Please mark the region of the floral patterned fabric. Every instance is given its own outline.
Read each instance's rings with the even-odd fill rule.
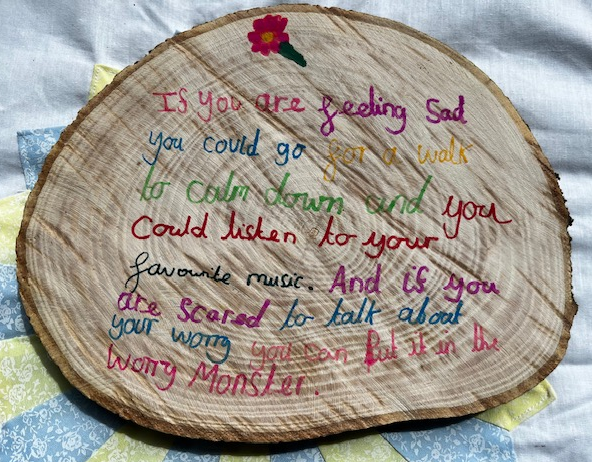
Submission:
[[[33,330],[24,312],[19,296],[16,275],[16,267],[11,265],[6,265],[0,264],[0,340],[8,339],[19,336],[33,334]]]
[[[28,189],[32,189],[36,183],[46,158],[51,149],[58,139],[61,133],[65,127],[54,127],[49,128],[30,130],[24,130],[17,133],[17,138],[20,158],[25,178],[25,184]]]
[[[17,416],[5,424],[2,430],[0,450],[3,462],[23,462],[33,460],[39,460],[49,462],[85,462],[96,450],[102,446],[120,424],[120,419],[96,405],[75,390],[71,390]]]
[[[384,438],[388,441],[409,461],[422,462],[514,462],[516,458],[511,438],[508,432],[497,426],[472,418],[459,423],[429,430],[402,432],[395,432],[383,433]]]
[[[0,424],[5,422],[38,405],[70,388],[69,384],[50,359],[36,336],[24,336],[8,340],[0,341]]]
[[[88,460],[88,462],[162,462],[168,450],[172,438],[157,432],[151,431],[132,424],[126,424],[111,436]]]
[[[324,462],[324,458],[315,442],[303,442],[301,443],[293,443],[281,445],[277,450],[277,452],[272,451],[271,458],[271,462]]]
[[[362,461],[385,462],[404,462],[407,460],[382,437],[378,434],[370,434],[368,435],[355,437],[343,438],[338,437],[335,442],[328,444],[321,444],[320,449],[326,461],[339,462]]]

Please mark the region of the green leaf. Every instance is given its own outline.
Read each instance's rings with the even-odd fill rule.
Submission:
[[[307,63],[303,56],[297,51],[294,48],[290,43],[286,41],[287,42],[281,42],[279,48],[279,54],[286,58],[291,60],[303,67],[306,67]]]

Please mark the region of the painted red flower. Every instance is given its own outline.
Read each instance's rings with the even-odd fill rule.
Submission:
[[[283,31],[288,23],[288,19],[279,15],[268,15],[263,18],[257,19],[253,21],[253,31],[248,33],[248,38],[252,45],[251,50],[254,52],[259,52],[265,56],[268,56],[270,52],[279,53],[281,43],[289,41],[289,35]]]

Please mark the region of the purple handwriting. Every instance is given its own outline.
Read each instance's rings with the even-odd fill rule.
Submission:
[[[407,112],[405,107],[384,100],[384,98],[375,94],[374,86],[370,85],[368,92],[368,100],[357,103],[349,100],[345,100],[339,109],[332,110],[331,106],[333,102],[333,98],[327,95],[323,95],[321,106],[318,111],[323,113],[325,119],[320,128],[321,134],[326,137],[332,134],[335,130],[335,119],[339,116],[369,118],[367,117],[386,116],[397,121],[398,126],[393,128],[386,126],[384,127],[387,132],[393,135],[401,134],[405,129],[407,121]]]

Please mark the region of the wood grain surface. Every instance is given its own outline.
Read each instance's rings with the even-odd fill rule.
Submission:
[[[17,245],[19,281],[23,303],[41,340],[66,377],[87,396],[109,409],[144,426],[174,434],[215,440],[267,442],[298,440],[405,420],[461,416],[499,405],[533,387],[554,369],[565,353],[576,306],[572,298],[568,215],[554,172],[525,124],[495,84],[472,64],[442,44],[401,24],[354,12],[300,5],[251,10],[230,15],[173,37],[123,72],[82,110],[52,150],[27,206]]]

